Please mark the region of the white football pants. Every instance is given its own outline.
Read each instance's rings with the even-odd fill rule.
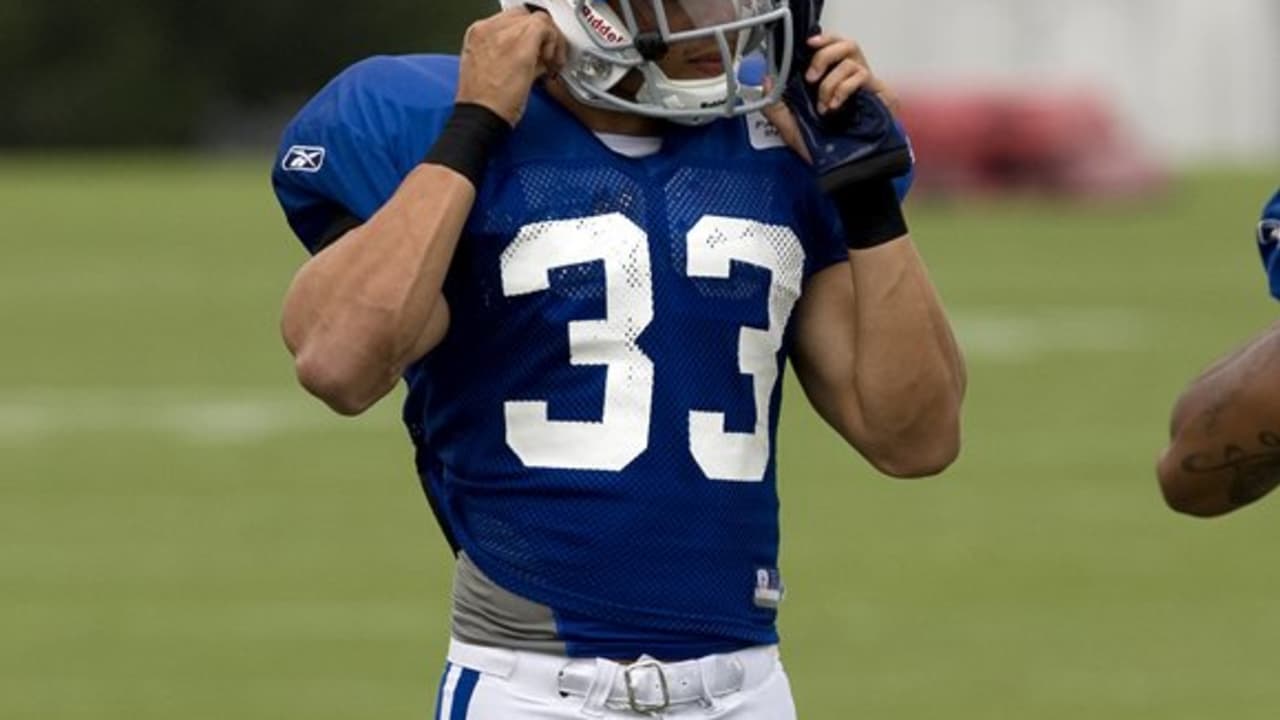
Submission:
[[[644,659],[629,666],[601,659],[572,659],[537,653],[482,647],[453,640],[450,645],[448,660],[437,698],[435,720],[638,720],[795,720],[796,715],[789,682],[781,664],[776,646],[765,646],[677,663],[660,663]]]

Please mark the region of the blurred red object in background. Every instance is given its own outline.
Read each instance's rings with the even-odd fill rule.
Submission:
[[[917,159],[916,187],[920,193],[935,195],[1022,192],[1092,198],[1137,197],[1153,194],[1167,185],[1168,171],[1127,134],[1109,105],[1093,93],[1085,91],[982,90],[974,91],[903,92],[899,116],[910,134]]]

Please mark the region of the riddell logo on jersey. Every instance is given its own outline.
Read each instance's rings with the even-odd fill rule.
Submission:
[[[616,45],[626,43],[626,36],[614,27],[608,20],[593,10],[588,4],[584,4],[581,9],[581,14],[586,24],[590,28],[606,43]]]
[[[773,124],[760,112],[748,115],[748,124],[750,143],[755,150],[764,150],[785,147],[786,143],[781,134]]]

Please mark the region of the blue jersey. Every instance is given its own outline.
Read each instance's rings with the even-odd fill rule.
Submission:
[[[522,121],[492,159],[444,286],[452,324],[444,342],[408,371],[404,419],[417,448],[417,466],[445,530],[487,576],[511,592],[551,608],[570,655],[689,657],[776,642],[775,614],[781,591],[775,453],[781,377],[792,339],[792,313],[809,276],[848,257],[837,217],[808,169],[758,115],[664,132],[661,152],[641,159],[617,155],[542,90],[535,88]],[[312,250],[349,216],[363,222],[380,207],[427,154],[451,112],[458,70],[456,57],[408,56],[369,59],[347,70],[307,105],[286,131],[272,180],[291,226]]]
[[[1275,195],[1264,209],[1258,231],[1258,242],[1263,264],[1268,276],[1270,293],[1275,298],[1280,300],[1280,252],[1276,252],[1280,244],[1280,190]]]

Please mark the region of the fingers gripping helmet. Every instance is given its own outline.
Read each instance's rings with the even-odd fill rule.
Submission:
[[[500,0],[503,8],[526,6],[546,11],[566,38],[569,49],[569,61],[560,76],[576,98],[589,105],[694,125],[753,112],[779,100],[790,72],[794,41],[788,0]],[[722,74],[708,78],[678,79],[669,77],[658,64],[674,47],[704,47],[719,51]],[[631,71],[638,71],[642,82],[632,98],[613,92]]]

